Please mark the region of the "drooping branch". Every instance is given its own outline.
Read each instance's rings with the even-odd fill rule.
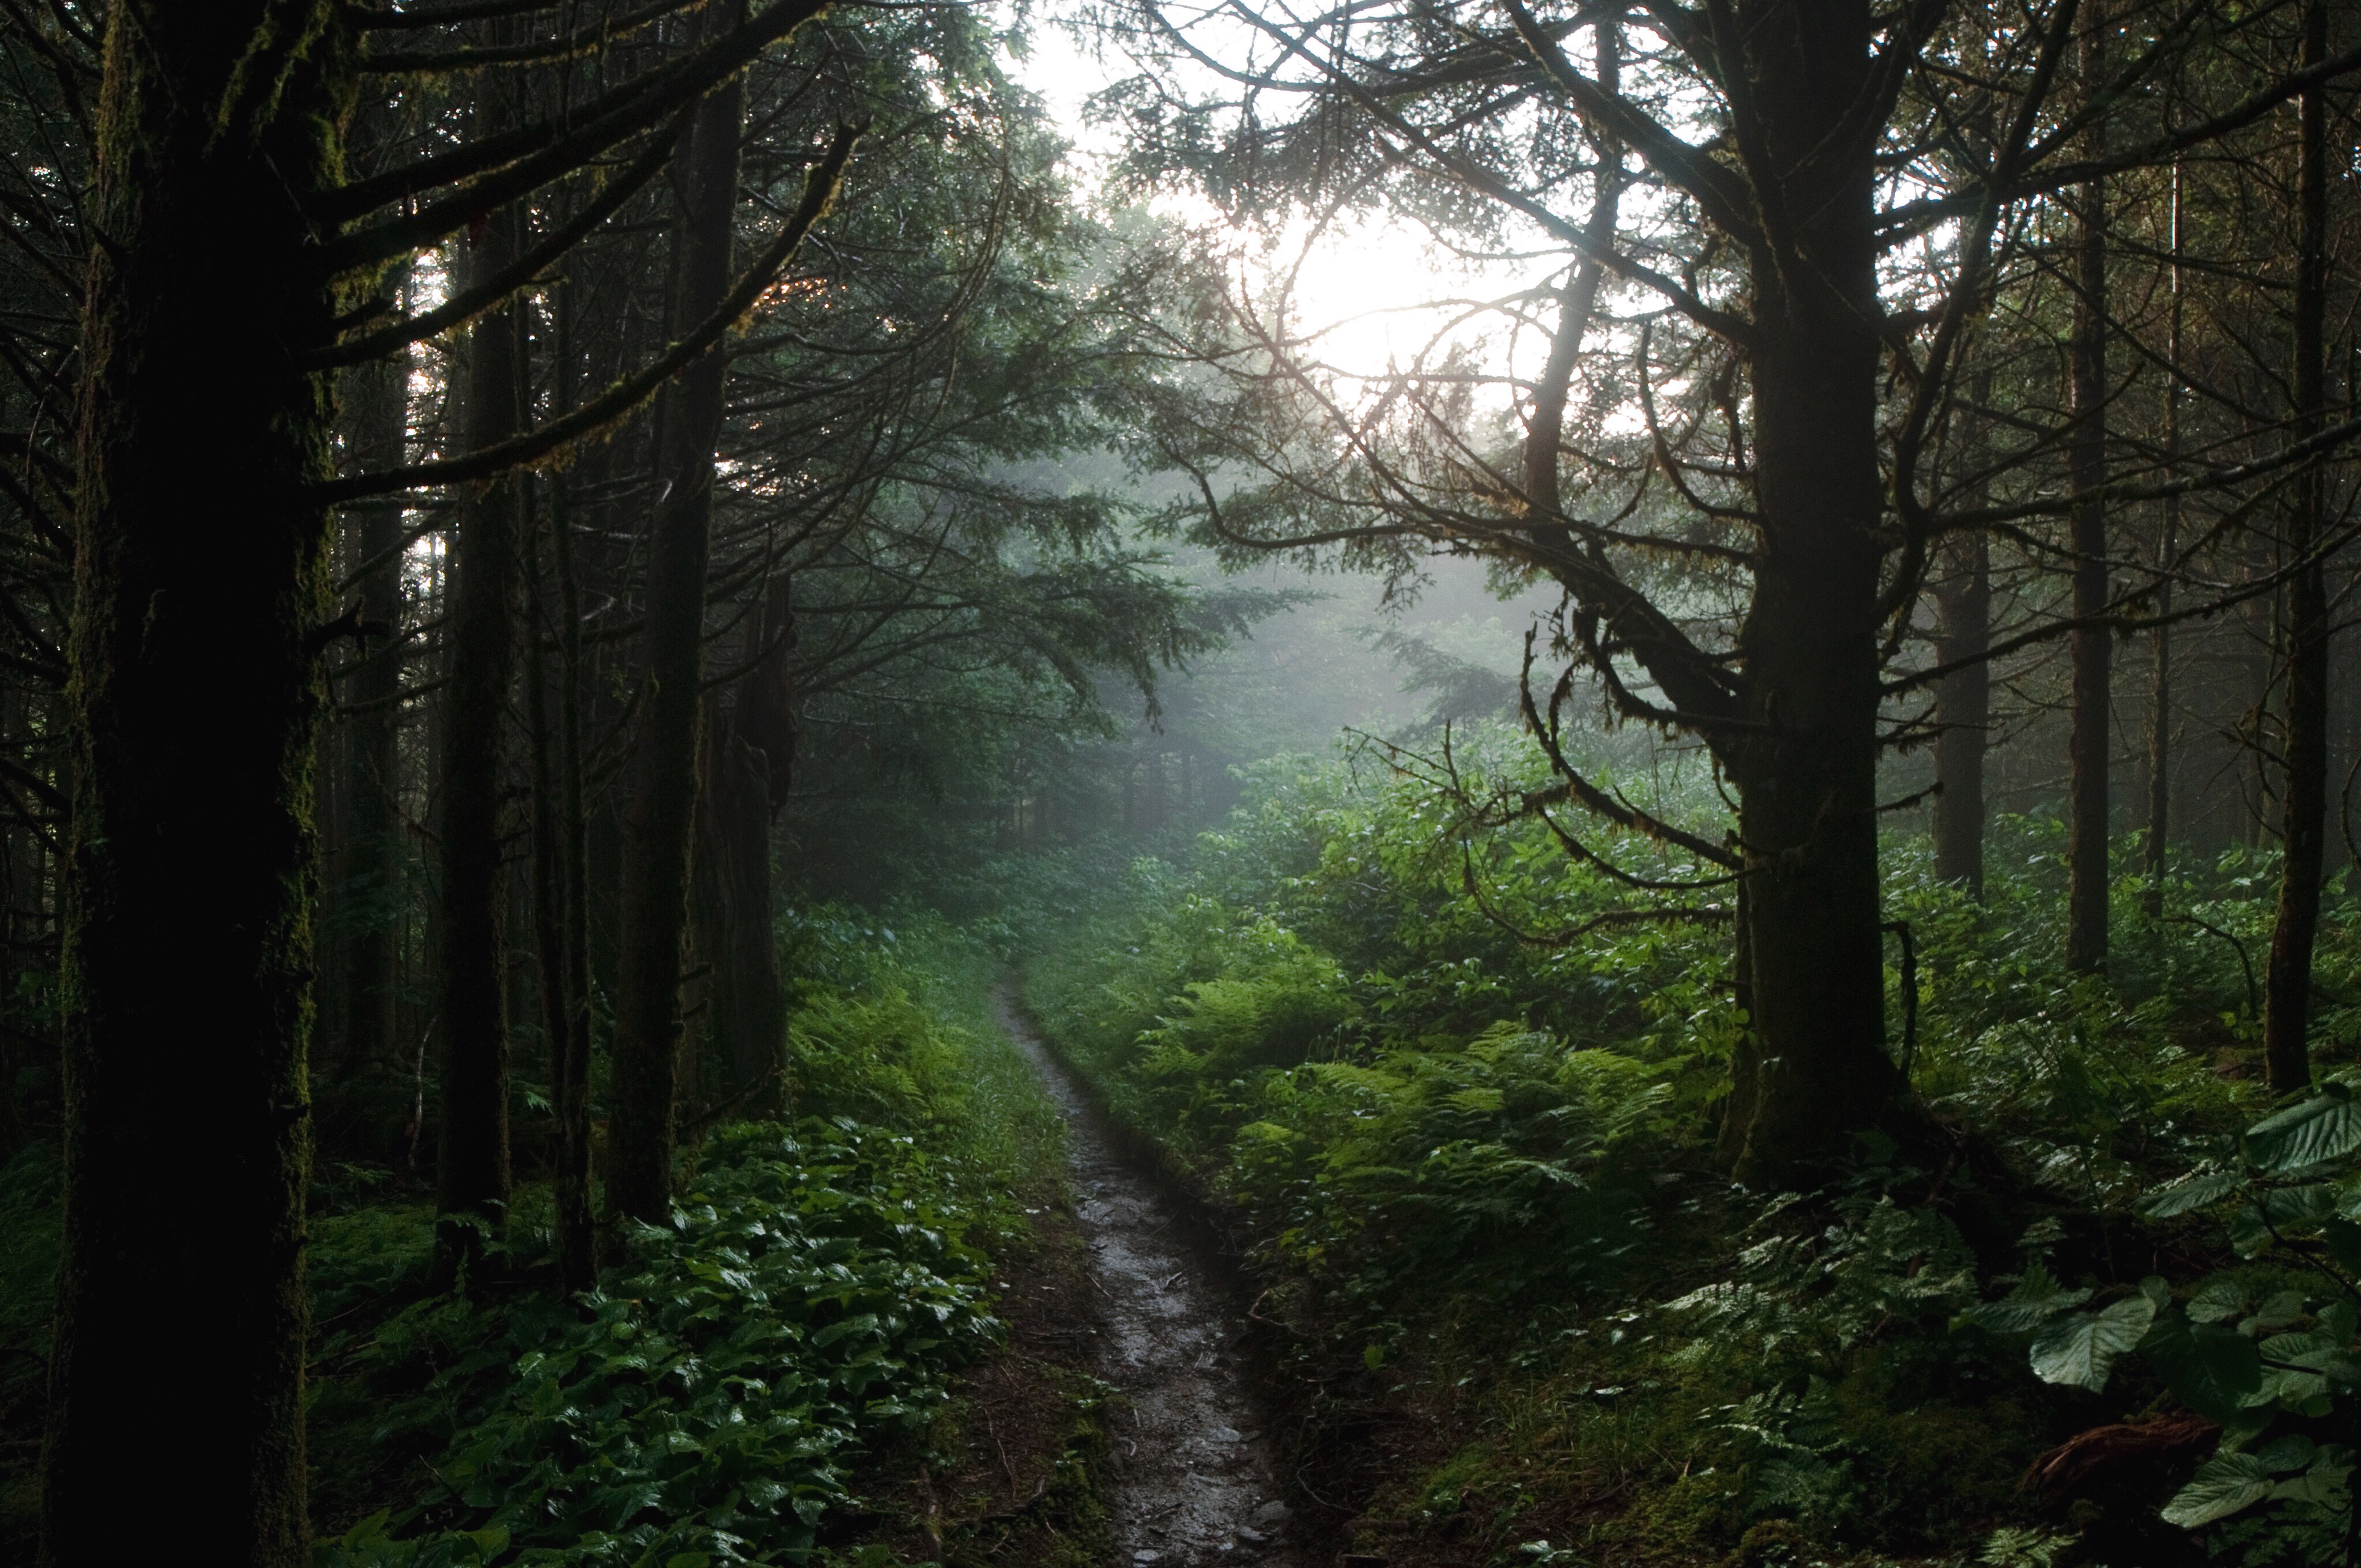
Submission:
[[[324,348],[303,357],[304,367],[316,369],[367,363],[470,322],[505,303],[533,284],[654,178],[673,152],[674,132],[655,134],[637,160],[608,180],[592,201],[497,275],[456,294],[440,306]]]
[[[769,247],[743,274],[712,315],[638,373],[617,382],[604,393],[538,429],[456,458],[354,475],[312,487],[309,494],[320,503],[330,504],[431,486],[478,481],[520,468],[542,466],[583,441],[602,433],[629,415],[675,375],[700,357],[751,312],[777,276],[793,259],[807,233],[829,210],[862,127],[840,127],[827,152],[807,177],[804,200]]]

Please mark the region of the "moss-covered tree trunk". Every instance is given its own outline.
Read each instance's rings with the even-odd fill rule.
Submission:
[[[328,474],[334,410],[325,377],[302,369],[293,356],[326,338],[333,310],[302,202],[337,176],[348,49],[335,6],[234,0],[211,5],[115,6],[110,12],[97,128],[96,233],[83,331],[76,598],[71,647],[76,784],[64,941],[66,1208],[43,1495],[43,1561],[58,1566],[120,1563],[145,1527],[215,1563],[300,1568],[309,1563],[302,1434],[304,1191],[312,1133],[304,1062],[313,1014],[313,740],[322,699],[317,641],[326,606],[329,516],[309,488]],[[164,1391],[196,1430],[151,1456],[129,1435]]]
[[[715,449],[723,419],[727,356],[717,348],[690,367],[668,390],[663,411],[659,492],[648,558],[644,666],[624,823],[614,1034],[611,1049],[613,1095],[606,1189],[609,1215],[660,1221],[668,1212],[680,1017],[682,959],[697,796],[706,579],[715,481]],[[692,131],[675,322],[682,331],[707,318],[720,303],[730,284],[743,93],[735,78],[699,105]],[[708,29],[729,27],[738,11],[726,5],[706,22]]]

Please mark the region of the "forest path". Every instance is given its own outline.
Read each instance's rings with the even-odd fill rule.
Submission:
[[[994,1011],[1068,1120],[1070,1162],[1080,1225],[1090,1245],[1101,1376],[1120,1389],[1128,1404],[1109,1416],[1112,1482],[1107,1497],[1116,1551],[1111,1568],[1195,1568],[1251,1562],[1258,1568],[1302,1568],[1307,1560],[1291,1546],[1266,1409],[1246,1377],[1246,1323],[1213,1256],[1195,1240],[1180,1209],[1151,1176],[1126,1158],[1112,1130],[1070,1072],[1053,1056],[1018,1007],[1013,985],[1004,982],[994,992]]]

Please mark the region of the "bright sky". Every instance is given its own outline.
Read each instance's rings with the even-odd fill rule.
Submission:
[[[1304,250],[1310,225],[1305,221],[1265,252],[1250,236],[1235,235],[1245,281],[1258,295],[1273,284],[1279,270],[1301,257],[1293,287],[1298,327],[1319,333],[1319,358],[1340,368],[1376,376],[1424,352],[1444,315],[1429,303],[1441,298],[1499,298],[1536,280],[1537,266],[1471,268],[1433,247],[1422,229],[1381,222],[1333,229]],[[1051,18],[1057,0],[1036,13],[1028,60],[1010,62],[1012,76],[1046,101],[1073,152],[1074,173],[1086,187],[1096,184],[1096,170],[1120,148],[1118,132],[1088,123],[1088,98],[1130,71],[1123,58],[1098,60]],[[1528,618],[1555,603],[1554,591],[1538,587],[1500,608],[1500,620],[1485,628],[1458,627],[1455,653],[1513,673]],[[1446,598],[1478,588],[1485,568],[1476,561],[1437,559],[1431,568]],[[1159,208],[1184,223],[1208,224],[1218,216],[1209,204],[1175,197],[1159,202]],[[1529,335],[1517,346],[1519,362],[1545,353]],[[1358,594],[1330,578],[1318,586],[1351,599]]]
[[[1421,229],[1387,222],[1333,227],[1305,252],[1311,225],[1301,222],[1266,251],[1249,236],[1236,235],[1245,278],[1258,295],[1301,257],[1292,291],[1298,328],[1318,333],[1318,357],[1341,369],[1376,376],[1416,358],[1451,313],[1436,311],[1428,302],[1447,298],[1497,298],[1535,281],[1536,268],[1493,265],[1476,269],[1434,248]],[[1013,76],[1049,103],[1066,139],[1074,147],[1075,170],[1086,185],[1116,148],[1117,133],[1109,126],[1089,125],[1085,109],[1090,96],[1130,71],[1120,55],[1102,61],[1054,20],[1055,5],[1036,12],[1029,60],[1011,62]],[[1159,209],[1187,224],[1211,223],[1216,215],[1208,204],[1171,196],[1159,202]],[[1499,328],[1495,315],[1486,329]]]

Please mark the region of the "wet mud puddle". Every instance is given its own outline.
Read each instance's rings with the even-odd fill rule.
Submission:
[[[1246,1380],[1243,1320],[1210,1259],[1185,1236],[1181,1214],[1151,1178],[1124,1159],[1102,1118],[1030,1026],[1005,986],[995,996],[996,1014],[1068,1120],[1070,1160],[1080,1223],[1090,1245],[1102,1377],[1120,1389],[1126,1401],[1108,1417],[1114,1472],[1108,1498],[1116,1549],[1112,1568],[1203,1568],[1209,1564],[1252,1563],[1260,1568],[1302,1568],[1306,1561],[1290,1541],[1290,1519],[1266,1431],[1268,1414]]]

